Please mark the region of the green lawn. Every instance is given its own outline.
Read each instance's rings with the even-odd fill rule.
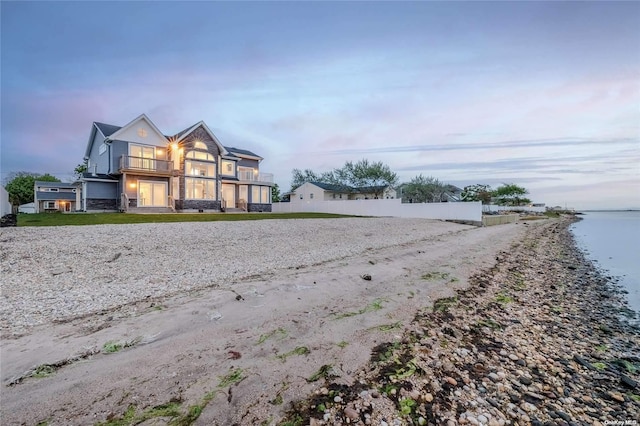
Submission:
[[[235,221],[278,219],[301,219],[324,218],[342,218],[350,216],[333,214],[317,213],[236,213],[231,214],[219,213],[171,214],[141,214],[119,213],[42,213],[38,214],[18,214],[18,226],[52,226],[75,225],[118,224],[143,223],[188,222]]]

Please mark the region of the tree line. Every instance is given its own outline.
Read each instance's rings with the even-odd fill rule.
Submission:
[[[512,183],[505,183],[494,190],[488,185],[480,184],[470,185],[461,190],[453,185],[441,181],[434,177],[429,176],[417,175],[408,182],[398,185],[399,179],[396,173],[392,172],[388,165],[381,162],[372,162],[365,159],[355,162],[347,161],[343,167],[326,172],[319,173],[309,169],[292,169],[291,192],[306,182],[316,182],[328,184],[347,190],[353,188],[368,188],[370,192],[381,198],[385,188],[390,186],[399,191],[403,202],[424,203],[449,201],[458,198],[462,201],[479,201],[485,204],[495,203],[499,205],[517,206],[531,203],[529,199],[524,196],[528,194],[528,189]],[[279,199],[279,191],[276,191],[273,200]]]
[[[306,182],[317,182],[329,184],[347,191],[353,188],[364,188],[381,199],[386,187],[393,187],[399,192],[403,202],[424,203],[449,201],[453,196],[458,196],[463,201],[477,201],[487,204],[495,203],[499,205],[516,206],[530,204],[531,200],[526,197],[528,189],[512,183],[506,183],[494,189],[484,184],[476,184],[467,186],[461,191],[456,187],[430,176],[417,175],[408,182],[398,185],[399,177],[386,164],[365,159],[355,162],[347,161],[342,167],[327,172],[317,173],[310,169],[292,169],[291,192]],[[10,175],[5,186],[9,196],[9,201],[14,205],[25,204],[34,201],[34,181],[61,182],[58,178],[47,173],[43,174],[24,172],[17,172]],[[276,183],[272,188],[272,198],[274,202],[280,201],[280,191]],[[87,169],[81,163],[74,171],[77,178]]]

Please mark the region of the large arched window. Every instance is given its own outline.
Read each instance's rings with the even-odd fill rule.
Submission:
[[[208,150],[208,148],[205,143],[204,143],[200,141],[195,141],[194,144],[194,149]]]
[[[211,154],[207,152],[197,151],[189,151],[185,157],[185,199],[199,199],[216,200],[216,168],[215,157]],[[198,144],[202,144],[202,142],[196,142],[194,147],[199,148]]]

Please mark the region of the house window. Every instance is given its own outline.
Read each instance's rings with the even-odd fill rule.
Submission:
[[[235,163],[236,162],[223,160],[222,163],[222,174],[231,176],[235,176],[235,170],[234,172],[235,167]]]
[[[59,192],[59,189],[57,188],[49,188],[48,191],[51,192]]]
[[[214,200],[216,199],[216,195],[215,191],[216,187],[216,181],[212,179],[185,178],[185,199],[197,199]]]
[[[266,186],[252,186],[252,203],[256,203],[269,204],[270,202],[270,188]]]
[[[213,155],[209,153],[203,152],[193,151],[189,151],[186,156],[186,158],[190,158],[199,160],[210,161],[215,161],[215,159]]]
[[[131,144],[130,147],[130,168],[136,168],[150,170],[155,170],[155,148],[146,146],[136,145]]]
[[[249,181],[257,181],[258,174],[258,170],[253,168],[247,167],[238,167],[238,177],[240,180]]]
[[[341,195],[340,193],[339,198],[342,199],[342,194]]]
[[[197,149],[208,150],[208,148],[205,143],[204,143],[200,141],[195,141],[194,144],[194,148]]]
[[[185,175],[190,176],[211,177],[215,177],[215,163],[209,163],[196,161],[186,160],[185,163]]]
[[[107,145],[103,143],[103,144],[100,145],[99,150],[99,155],[101,155],[105,153],[107,149]]]
[[[303,198],[303,193],[302,195],[301,193],[299,198],[302,200]]]
[[[56,207],[56,202],[54,201],[47,201],[44,203],[45,209],[55,209]]]
[[[130,155],[134,157],[155,159],[155,148],[147,146],[135,145],[132,144],[130,147]]]
[[[313,199],[314,198],[314,194],[312,192],[310,195],[310,199]]]

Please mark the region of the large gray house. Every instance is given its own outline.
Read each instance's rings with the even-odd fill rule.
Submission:
[[[123,127],[93,122],[85,156],[87,171],[80,180],[81,198],[76,210],[93,211],[168,212],[181,211],[271,211],[271,188],[273,184],[273,175],[260,172],[259,166],[263,158],[251,151],[223,146],[206,124],[202,121],[172,136],[165,136],[144,113]]]

